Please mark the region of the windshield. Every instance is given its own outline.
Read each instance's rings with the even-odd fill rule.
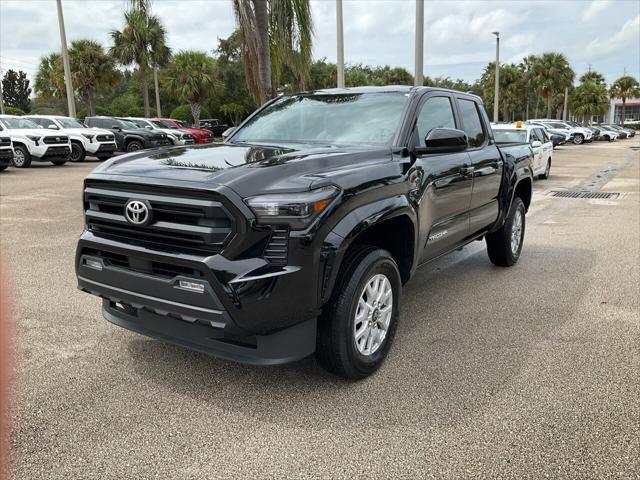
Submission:
[[[306,143],[328,145],[384,145],[390,141],[398,128],[407,100],[406,94],[379,94],[299,95],[282,97],[267,107],[251,119],[233,135],[231,142],[279,144]]]
[[[143,120],[131,120],[130,122],[135,124],[137,127],[141,128],[145,128],[149,126],[149,125],[150,124]]]
[[[170,126],[160,121],[155,120],[151,120],[151,122],[155,127],[160,128],[171,128]],[[174,126],[173,128],[175,128]]]
[[[527,134],[526,130],[518,129],[512,129],[508,130],[504,129],[495,129],[493,130],[495,141],[498,143],[526,143]]]
[[[42,128],[35,123],[27,119],[6,117],[0,119],[1,122],[9,129],[35,129]]]
[[[139,128],[136,124],[130,121],[121,119],[114,119],[117,125],[124,129],[135,129]]]
[[[553,128],[566,129],[569,127],[567,125],[560,123],[555,122],[553,123],[546,123]]]
[[[56,119],[60,124],[63,128],[88,128],[83,124],[76,119],[61,117],[56,117]]]

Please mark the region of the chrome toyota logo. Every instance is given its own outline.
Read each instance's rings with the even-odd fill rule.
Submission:
[[[149,222],[150,216],[150,209],[145,202],[136,200],[130,200],[125,207],[125,216],[128,222],[135,225],[143,225]]]

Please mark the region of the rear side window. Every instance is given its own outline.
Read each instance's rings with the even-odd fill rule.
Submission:
[[[460,99],[458,101],[462,118],[463,128],[468,137],[468,142],[471,147],[479,147],[485,142],[486,136],[482,124],[476,103],[470,100]]]
[[[450,99],[447,97],[430,97],[424,103],[417,119],[417,128],[419,143],[421,146],[425,146],[425,137],[433,128],[456,128],[453,111]]]

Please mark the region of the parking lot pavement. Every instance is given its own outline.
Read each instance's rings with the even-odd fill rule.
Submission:
[[[82,228],[81,180],[95,164],[69,164],[60,168],[42,166],[0,174],[1,250],[11,276],[16,304],[16,378],[12,441],[14,478],[252,478],[256,477],[393,478],[638,478],[640,470],[640,195],[640,153],[637,139],[618,142],[562,147],[555,151],[550,180],[536,182],[522,257],[513,269],[492,267],[481,241],[427,266],[406,286],[397,338],[387,362],[376,376],[352,384],[324,373],[312,357],[291,365],[269,368],[238,365],[164,344],[112,326],[100,317],[100,300],[76,290],[73,263],[75,242]],[[622,197],[608,200],[553,198],[549,190],[584,188],[623,193]]]

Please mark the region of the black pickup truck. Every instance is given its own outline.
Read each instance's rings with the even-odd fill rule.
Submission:
[[[95,127],[112,131],[115,137],[117,149],[124,152],[133,152],[144,149],[152,149],[171,145],[171,142],[165,133],[158,131],[151,131],[140,127],[131,121],[122,118],[106,117],[97,116],[85,118],[84,123],[87,127]]]
[[[254,113],[222,143],[126,154],[102,164],[85,179],[84,190],[85,229],[77,246],[76,267],[79,289],[103,298],[103,315],[108,321],[140,333],[226,359],[255,364],[275,364],[297,360],[315,352],[326,369],[348,378],[363,378],[377,369],[389,351],[398,322],[402,289],[418,267],[471,241],[485,239],[491,263],[511,267],[520,257],[525,229],[525,217],[532,195],[531,147],[523,143],[498,148],[480,97],[445,89],[398,87],[366,87],[318,91],[278,97]]]

